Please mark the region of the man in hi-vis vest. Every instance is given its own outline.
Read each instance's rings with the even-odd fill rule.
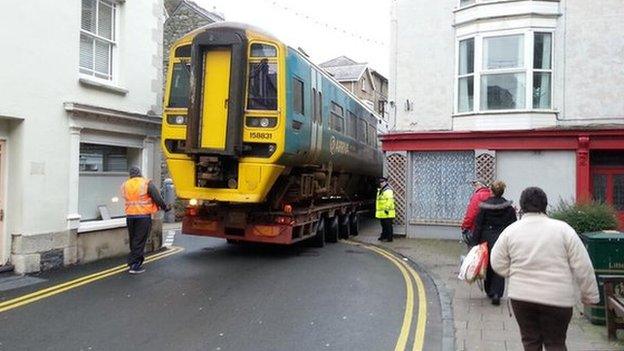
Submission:
[[[148,179],[142,177],[140,168],[134,166],[129,169],[129,179],[122,186],[121,191],[125,201],[125,211],[127,218],[127,224],[129,235],[130,252],[128,258],[129,273],[134,274],[139,274],[145,271],[143,267],[144,253],[145,244],[151,228],[151,215],[161,209],[168,209],[155,185]]]
[[[379,187],[377,191],[376,202],[376,218],[379,218],[381,223],[382,231],[381,235],[378,240],[382,241],[393,242],[393,219],[395,216],[395,206],[393,192],[388,183],[387,178],[383,177],[379,177]]]

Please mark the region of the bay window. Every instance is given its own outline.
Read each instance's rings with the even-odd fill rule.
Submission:
[[[458,41],[457,90],[457,113],[468,113],[492,111],[534,110],[548,110],[552,108],[552,33],[528,32],[494,36],[477,36]]]

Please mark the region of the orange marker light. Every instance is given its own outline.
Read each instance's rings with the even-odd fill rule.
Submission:
[[[288,205],[285,205],[283,209],[285,213],[289,213],[288,214],[292,213],[292,206],[287,204]]]

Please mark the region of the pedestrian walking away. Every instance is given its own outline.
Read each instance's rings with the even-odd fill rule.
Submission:
[[[380,221],[382,232],[378,240],[390,242],[393,241],[393,220],[395,217],[395,207],[393,191],[385,177],[380,177],[378,180],[378,187],[376,199],[376,216]]]
[[[523,213],[521,219],[510,225],[503,231],[492,249],[491,262],[493,269],[502,276],[509,277],[508,293],[519,328],[525,351],[541,351],[544,346],[549,351],[567,350],[565,343],[567,330],[576,300],[575,290],[580,291],[581,302],[585,304],[595,304],[599,302],[599,294],[594,271],[589,255],[574,229],[564,222],[550,218],[546,215],[547,197],[542,189],[535,187],[524,189],[520,198],[520,206]]]
[[[128,256],[127,263],[130,268],[128,273],[135,274],[143,273],[145,270],[143,266],[145,245],[151,229],[152,220],[151,216],[160,209],[168,209],[155,185],[149,179],[142,177],[140,168],[134,166],[129,169],[129,179],[122,184],[121,192],[125,200],[125,207],[126,219],[129,237],[130,252]]]
[[[503,195],[507,185],[501,181],[494,181],[490,187],[493,196],[479,204],[479,211],[475,223],[473,235],[473,240],[479,244],[486,242],[490,253],[500,234],[507,226],[516,221],[516,212],[512,206],[512,202],[505,199]],[[493,305],[499,305],[504,292],[505,282],[505,278],[497,274],[492,268],[491,264],[488,264],[484,285],[486,294],[490,298]]]
[[[475,244],[475,243],[472,237],[475,227],[475,221],[479,211],[479,204],[488,199],[492,196],[491,191],[484,180],[477,179],[470,182],[474,188],[474,192],[469,201],[464,218],[461,225],[462,236],[462,240],[470,246]]]

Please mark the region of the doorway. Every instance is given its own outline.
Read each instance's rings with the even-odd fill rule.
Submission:
[[[4,202],[5,194],[4,190],[5,188],[5,182],[4,178],[5,172],[5,168],[6,144],[4,140],[0,140],[0,266],[6,265],[8,258],[8,249],[9,243],[4,231],[5,227],[5,206]]]
[[[591,156],[591,189],[594,200],[600,202],[612,205],[616,210],[619,222],[619,229],[624,231],[624,152],[611,152],[593,152]]]

